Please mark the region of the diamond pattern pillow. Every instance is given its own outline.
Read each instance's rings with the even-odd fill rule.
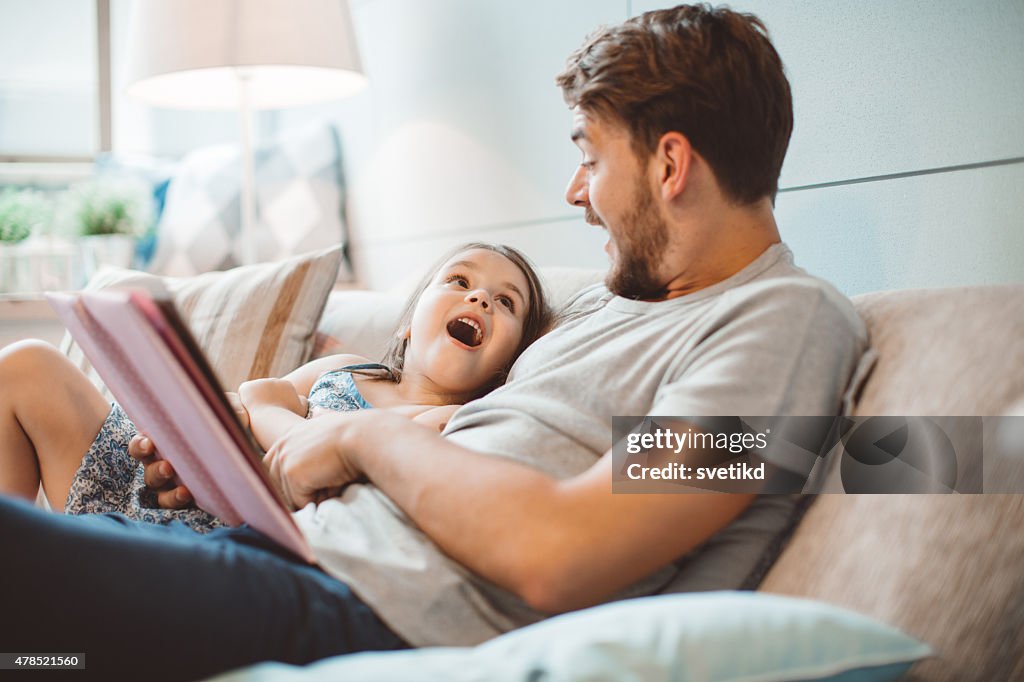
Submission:
[[[347,233],[343,218],[343,193],[339,138],[334,126],[326,125],[300,131],[254,153],[256,209],[254,225],[256,258],[258,262],[275,261],[312,250],[347,243]],[[156,250],[148,269],[156,274],[182,277],[215,270],[225,270],[243,264],[247,246],[241,233],[241,161],[237,147],[227,145],[202,148],[185,156],[169,186],[165,206],[158,225]],[[352,275],[346,261],[339,270],[339,280],[349,281]]]

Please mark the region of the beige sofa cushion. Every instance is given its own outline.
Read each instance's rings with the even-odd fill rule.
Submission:
[[[854,297],[854,305],[867,324],[872,346],[878,353],[878,360],[856,404],[854,413],[858,415],[1002,415],[1024,398],[1024,285],[998,286],[880,292]]]
[[[822,495],[809,510],[790,543],[760,587],[762,591],[815,598],[862,612],[898,627],[933,646],[938,656],[915,665],[908,679],[947,681],[1024,679],[1024,495]],[[1024,285],[884,292],[854,298],[855,306],[866,321],[878,359],[854,406],[855,415],[1000,415],[1024,398]]]
[[[884,621],[933,646],[937,656],[914,666],[911,679],[945,682],[1024,679],[1024,495],[824,495],[811,507],[787,548],[760,586],[761,591],[812,598],[848,608]]]
[[[226,390],[234,390],[245,380],[270,376],[283,376],[307,360],[312,348],[315,328],[336,278],[342,254],[339,246],[278,262],[247,266],[221,272],[212,272],[186,278],[161,277],[131,270],[109,269],[97,273],[86,288],[92,290],[113,287],[137,287],[156,293],[169,293],[177,308]],[[110,395],[76,343],[67,334],[61,348],[93,381],[109,400]]]

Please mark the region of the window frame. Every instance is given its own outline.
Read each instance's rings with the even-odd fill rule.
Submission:
[[[112,151],[112,94],[110,0],[94,0],[96,16],[97,77],[98,137],[99,144],[96,153],[91,155],[48,155],[0,154],[0,164],[77,164],[94,162],[97,155]]]

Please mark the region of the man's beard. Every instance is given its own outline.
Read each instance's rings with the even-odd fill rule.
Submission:
[[[625,298],[652,300],[660,299],[667,293],[665,283],[659,280],[656,270],[663,257],[668,239],[668,226],[655,207],[652,190],[639,179],[635,190],[636,198],[635,207],[619,221],[621,233],[614,243],[617,255],[605,280],[605,284],[612,293]]]

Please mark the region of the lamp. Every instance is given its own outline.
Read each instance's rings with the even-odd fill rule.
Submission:
[[[239,111],[242,165],[241,220],[243,261],[256,261],[254,168],[251,126],[252,110],[296,106],[341,98],[362,89],[367,83],[362,71],[347,0],[141,0],[136,2],[131,27],[126,94],[156,106],[187,109]]]

